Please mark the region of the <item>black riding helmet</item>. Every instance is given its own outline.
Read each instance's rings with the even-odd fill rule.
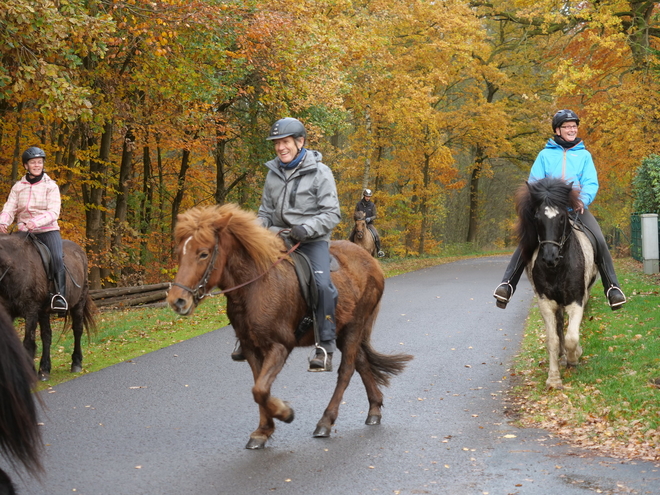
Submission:
[[[38,158],[42,158],[45,160],[46,156],[45,151],[40,148],[32,146],[23,152],[22,157],[22,163],[25,164],[31,159]]]
[[[566,122],[573,121],[579,126],[580,120],[575,112],[568,109],[558,111],[553,117],[552,124],[553,132],[556,132],[556,129]]]
[[[306,131],[304,126],[298,119],[288,117],[276,121],[272,126],[269,135],[266,139],[269,140],[281,139],[290,136],[297,138],[302,137],[306,139]]]

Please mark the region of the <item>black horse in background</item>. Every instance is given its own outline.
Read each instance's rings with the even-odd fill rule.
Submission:
[[[39,477],[42,471],[40,459],[43,447],[40,430],[37,421],[37,412],[32,389],[37,380],[33,366],[15,331],[11,320],[4,309],[0,306],[0,451],[15,469],[19,463],[30,474]],[[14,495],[15,489],[8,474],[0,468],[0,495]]]
[[[558,365],[565,362],[567,366],[576,366],[582,353],[579,341],[581,323],[592,285],[598,279],[598,268],[595,262],[595,250],[581,222],[572,216],[582,205],[579,199],[579,191],[561,179],[546,178],[525,184],[518,191],[516,205],[519,218],[517,227],[523,259],[526,263],[526,272],[536,294],[540,311],[546,326],[546,344],[549,360],[549,370],[546,386],[550,388],[563,388]],[[568,325],[564,333],[564,317],[568,315]]]
[[[33,361],[36,353],[36,327],[39,322],[43,350],[38,372],[40,380],[45,381],[50,378],[51,364],[50,350],[52,341],[52,331],[50,323],[50,307],[51,297],[54,292],[53,282],[49,280],[40,254],[30,238],[17,234],[4,235],[0,234],[0,304],[6,311],[12,320],[18,317],[25,318],[25,335],[23,343]],[[88,282],[88,262],[84,250],[77,244],[71,241],[63,240],[64,261],[67,273],[66,296],[69,308],[67,313],[71,318],[74,339],[71,372],[82,372],[82,359],[81,338],[84,328],[88,333],[95,328],[95,319],[96,307],[89,295]]]

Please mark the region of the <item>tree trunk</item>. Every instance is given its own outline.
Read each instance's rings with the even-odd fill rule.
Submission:
[[[107,182],[107,174],[113,130],[113,122],[107,122],[104,127],[98,159],[89,161],[91,185],[83,185],[83,195],[86,205],[86,236],[88,240],[88,254],[90,261],[89,285],[91,289],[101,289],[101,255],[104,249],[105,242],[103,216],[103,205],[105,190]],[[95,136],[87,136],[85,145],[90,147],[96,144]]]
[[[135,137],[131,128],[128,128],[123,141],[122,150],[122,155],[119,174],[119,179],[117,187],[116,202],[114,221],[114,233],[111,244],[111,250],[113,254],[117,254],[123,250],[123,237],[126,231],[126,225],[128,209],[129,181],[132,168],[133,156]],[[117,280],[119,278],[123,269],[117,271]]]

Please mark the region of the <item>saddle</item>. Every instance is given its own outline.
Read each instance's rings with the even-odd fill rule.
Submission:
[[[51,261],[51,254],[50,250],[46,244],[41,241],[32,233],[28,233],[27,236],[32,242],[36,248],[42,260],[43,265],[46,272],[47,276],[49,282],[54,280],[54,274]]]
[[[573,229],[584,233],[591,244],[597,259],[598,259],[598,255],[599,249],[596,237],[590,229],[576,216],[575,218],[571,218],[571,221]]]

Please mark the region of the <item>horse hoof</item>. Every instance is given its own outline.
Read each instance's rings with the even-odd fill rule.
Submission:
[[[313,437],[320,438],[325,438],[329,437],[331,432],[331,428],[324,425],[318,425],[315,430],[313,434]]]
[[[281,420],[283,421],[283,422],[288,424],[289,423],[293,422],[293,421],[295,417],[294,410],[292,409],[290,409],[290,415]]]
[[[262,449],[264,448],[266,443],[266,439],[260,438],[250,438],[250,439],[246,445],[245,449],[255,450]]]
[[[71,368],[71,373],[81,373],[82,371],[82,366],[76,365],[72,365]]]
[[[50,378],[50,374],[45,372],[39,372],[38,377],[39,381],[40,381],[44,382],[49,380]]]
[[[380,425],[381,421],[381,416],[379,415],[369,415],[366,420],[365,423],[367,425]]]

